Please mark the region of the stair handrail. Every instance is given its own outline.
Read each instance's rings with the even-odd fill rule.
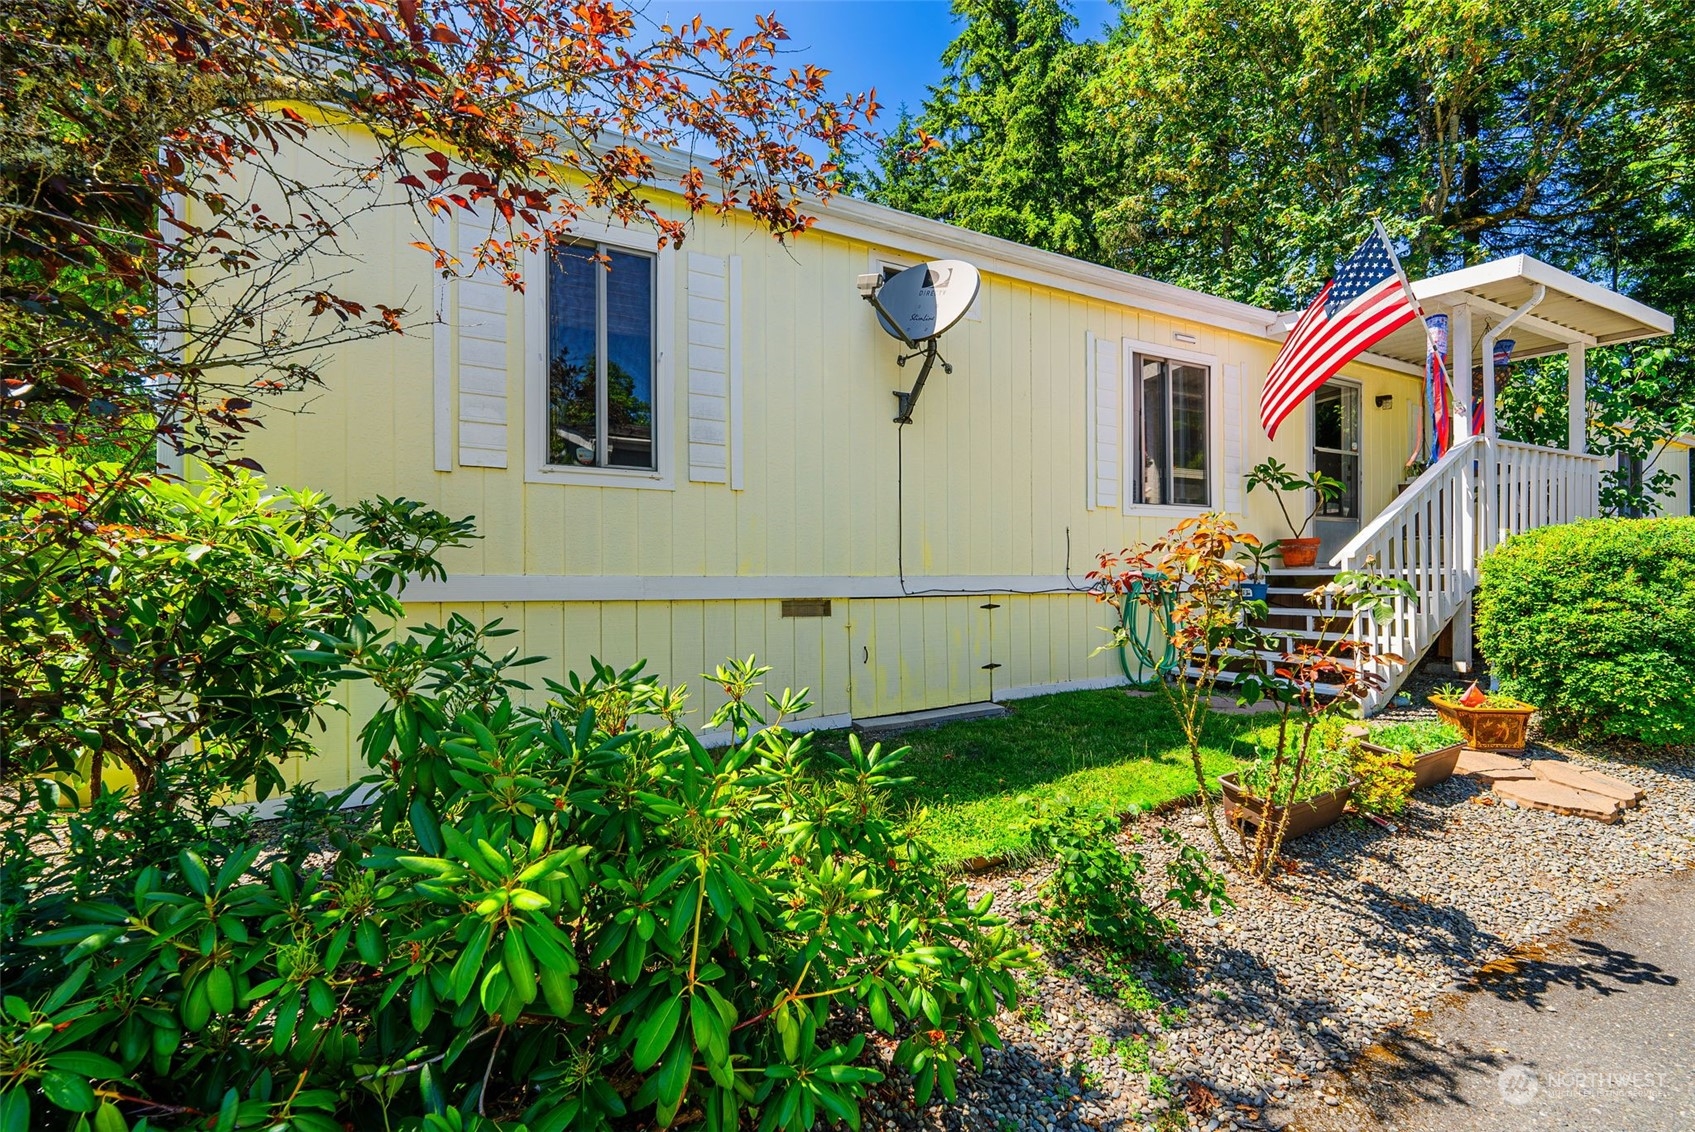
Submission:
[[[1487,447],[1488,440],[1479,434],[1461,439],[1437,461],[1431,465],[1404,491],[1367,524],[1340,550],[1329,559],[1329,564],[1341,568],[1352,568],[1362,564],[1365,549],[1388,528],[1400,520],[1404,512],[1412,509],[1425,500],[1427,493],[1441,484],[1446,474],[1467,459],[1481,459],[1481,454],[1473,450]]]

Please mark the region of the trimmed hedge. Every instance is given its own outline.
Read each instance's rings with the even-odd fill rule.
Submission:
[[[1479,646],[1509,694],[1540,706],[1546,724],[1587,737],[1620,736],[1655,745],[1695,743],[1695,518],[1629,520],[1610,519],[1544,528],[1512,538],[1483,559],[1476,622]]]

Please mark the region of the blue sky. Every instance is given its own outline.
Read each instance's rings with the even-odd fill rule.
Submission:
[[[756,15],[774,12],[792,37],[787,45],[798,65],[809,61],[832,72],[827,87],[837,94],[875,89],[883,107],[874,126],[880,131],[891,129],[903,100],[916,114],[930,86],[941,78],[940,54],[959,30],[947,0],[656,0],[646,0],[644,14],[656,23],[673,22],[699,14],[708,24],[752,31]],[[1096,36],[1116,14],[1107,0],[1084,0],[1073,4],[1080,37]]]

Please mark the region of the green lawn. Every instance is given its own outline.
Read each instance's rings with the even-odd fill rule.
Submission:
[[[1028,845],[1024,829],[1033,800],[1065,794],[1082,803],[1103,802],[1118,810],[1151,807],[1194,792],[1194,778],[1182,735],[1163,696],[1133,697],[1113,689],[1070,693],[1015,701],[1007,717],[955,723],[900,735],[883,743],[912,747],[905,770],[915,781],[900,792],[903,801],[930,809],[927,827],[931,841],[950,861],[1020,851]],[[1255,725],[1251,718],[1215,715],[1209,717],[1206,765],[1210,780],[1237,767],[1228,750],[1234,735]],[[843,741],[839,732],[819,737],[827,748],[840,749]]]

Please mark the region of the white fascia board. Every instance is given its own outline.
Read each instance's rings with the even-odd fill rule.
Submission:
[[[820,207],[814,227],[833,234],[930,258],[970,258],[980,270],[1108,302],[1263,338],[1275,313],[1260,308],[1121,271],[852,198],[838,196]]]
[[[1355,364],[1366,365],[1422,379],[1426,376],[1424,368],[1402,360],[1367,351],[1358,356],[1354,361]]]
[[[1543,285],[1549,289],[1634,320],[1651,332],[1632,336],[1646,337],[1672,333],[1676,323],[1672,316],[1527,255],[1517,254],[1413,282],[1413,292],[1420,300],[1451,297],[1453,302],[1468,302],[1477,297],[1459,293],[1516,279]]]
[[[827,202],[808,200],[816,229],[925,258],[978,257],[990,263],[974,262],[979,270],[1076,293],[1100,300],[1265,338],[1267,325],[1275,318],[1275,312],[1065,256],[844,195],[836,195]],[[688,173],[691,163],[673,152],[646,149],[658,174],[679,179]]]

